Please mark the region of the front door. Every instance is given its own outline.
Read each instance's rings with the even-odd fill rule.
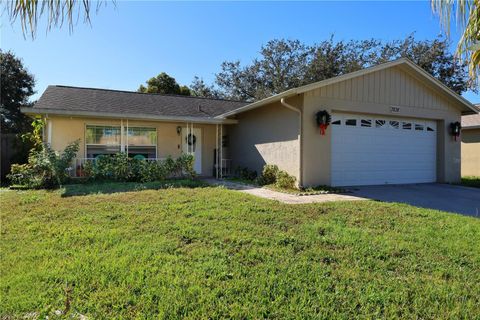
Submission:
[[[195,160],[194,165],[194,169],[197,174],[202,174],[202,132],[200,128],[192,128],[194,129],[183,127],[182,130],[182,153],[188,153],[194,155]]]

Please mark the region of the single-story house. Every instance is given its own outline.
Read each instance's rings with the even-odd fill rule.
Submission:
[[[476,176],[480,177],[480,114],[470,115],[462,116],[461,151],[461,157],[462,161],[461,166],[461,172],[462,176]],[[480,104],[476,106],[480,109]]]
[[[301,186],[330,185],[334,186],[442,182],[459,182],[461,174],[460,140],[452,134],[452,127],[461,121],[461,116],[478,112],[474,106],[407,59],[400,59],[362,70],[289,90],[253,103],[215,99],[60,86],[49,86],[33,108],[23,108],[24,113],[45,118],[46,122],[45,139],[54,149],[61,150],[70,142],[80,138],[81,145],[76,166],[80,167],[83,160],[103,154],[122,152],[149,160],[175,156],[185,152],[195,154],[195,169],[200,175],[221,177],[240,165],[260,172],[265,164],[275,164],[295,177]]]

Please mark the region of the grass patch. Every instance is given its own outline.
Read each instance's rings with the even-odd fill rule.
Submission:
[[[480,177],[474,176],[469,176],[465,177],[462,177],[461,180],[461,184],[468,187],[480,188]]]
[[[478,319],[480,315],[480,249],[480,219],[398,204],[366,201],[300,205],[288,205],[221,188],[207,187],[152,190],[106,194],[77,190],[82,196],[61,197],[64,191],[16,191],[0,192],[2,226],[0,247],[1,291],[0,318],[21,318],[30,313],[52,316],[55,310],[67,311],[65,317],[79,313],[92,319],[117,318],[326,318],[346,319],[363,318],[444,319]],[[124,184],[108,187],[122,189]],[[93,188],[86,184],[77,188]]]
[[[67,185],[63,187],[63,192],[60,194],[64,197],[85,195],[94,194],[108,194],[120,192],[126,192],[146,190],[154,190],[174,188],[194,188],[207,186],[207,184],[201,180],[179,179],[174,179],[162,181],[141,183],[133,182],[125,182],[121,183],[117,182],[92,183],[76,184]]]

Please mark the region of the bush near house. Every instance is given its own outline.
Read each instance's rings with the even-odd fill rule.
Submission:
[[[12,184],[30,188],[44,188],[48,189],[55,188],[65,183],[69,178],[69,170],[72,170],[71,165],[79,148],[79,142],[75,141],[67,146],[62,153],[55,152],[48,144],[42,144],[40,150],[32,149],[30,152],[27,164],[13,164],[11,168],[11,172],[8,176]]]
[[[284,171],[279,169],[277,165],[270,165],[268,164],[264,166],[261,176],[256,181],[261,185],[272,185],[280,189],[297,189],[295,184],[296,178],[290,175]]]
[[[124,153],[119,153],[112,156],[100,156],[96,159],[85,163],[82,171],[85,177],[90,180],[105,181],[132,182],[146,182],[161,181],[170,178],[191,178],[195,177],[195,172],[193,168],[194,164],[194,159],[193,155],[183,154],[179,157],[175,159],[169,157],[165,160],[161,161],[150,161],[131,158]]]

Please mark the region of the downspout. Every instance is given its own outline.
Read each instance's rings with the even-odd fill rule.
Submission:
[[[299,109],[289,104],[285,101],[285,98],[281,98],[280,103],[285,107],[298,113],[299,125],[299,140],[298,138],[299,144],[298,165],[299,165],[298,172],[298,185],[301,187],[303,183],[302,168],[302,111]]]

